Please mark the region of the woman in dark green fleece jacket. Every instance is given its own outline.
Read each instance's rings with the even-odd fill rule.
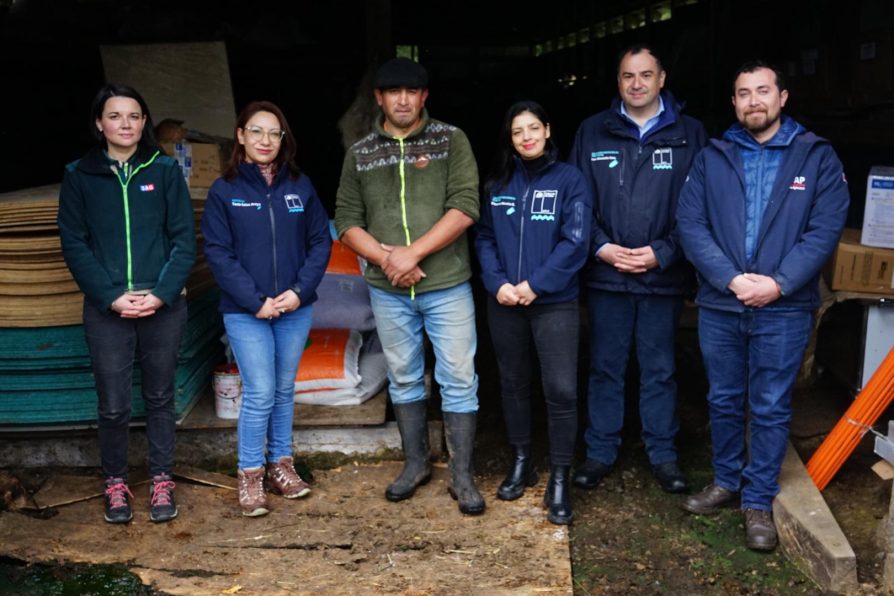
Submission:
[[[177,162],[158,151],[147,104],[134,88],[109,84],[101,89],[92,103],[90,126],[97,143],[83,158],[66,166],[59,202],[58,222],[64,259],[85,297],[84,327],[98,394],[98,429],[102,469],[105,480],[105,521],[123,524],[133,519],[127,483],[128,428],[131,414],[133,361],[138,353],[149,446],[150,494],[150,520],[158,522],[173,519],[177,514],[172,476],[174,445],[174,381],[180,341],[187,316],[184,286],[196,257],[193,214],[188,190]]]

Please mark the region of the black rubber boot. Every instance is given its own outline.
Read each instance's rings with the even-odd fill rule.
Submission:
[[[551,472],[544,497],[544,505],[548,510],[547,517],[550,522],[559,525],[567,525],[571,523],[573,518],[573,513],[570,499],[569,466],[552,466]]]
[[[461,413],[443,412],[445,427],[446,441],[450,457],[449,464],[451,476],[448,486],[449,493],[458,502],[459,510],[465,514],[475,515],[483,513],[485,506],[485,501],[475,485],[472,470],[472,459],[476,427],[476,413]]]
[[[386,488],[385,495],[387,500],[397,502],[411,497],[419,486],[426,484],[431,479],[431,472],[427,417],[427,403],[425,399],[405,404],[394,404],[393,408],[400,433],[405,460],[404,467],[400,475]]]
[[[497,491],[497,497],[502,500],[509,501],[519,499],[524,493],[525,487],[534,486],[538,481],[538,476],[534,468],[532,457],[532,449],[530,444],[526,445],[514,445],[514,458],[512,466]]]

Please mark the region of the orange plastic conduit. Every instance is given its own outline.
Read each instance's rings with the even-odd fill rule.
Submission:
[[[892,348],[870,379],[843,416],[810,459],[807,465],[807,470],[817,487],[823,490],[857,446],[862,438],[870,429],[894,399],[894,348]]]

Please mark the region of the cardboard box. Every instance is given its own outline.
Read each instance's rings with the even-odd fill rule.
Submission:
[[[894,250],[864,246],[859,243],[860,231],[855,229],[845,229],[834,256],[824,273],[831,290],[851,291],[894,295],[894,281],[891,276],[894,271]]]
[[[872,166],[868,178],[862,232],[860,241],[862,245],[887,248],[894,248],[894,167]]]
[[[161,143],[162,148],[179,162],[187,183],[191,187],[210,187],[215,180],[222,175],[222,160],[221,149],[217,144],[203,143],[185,143]]]

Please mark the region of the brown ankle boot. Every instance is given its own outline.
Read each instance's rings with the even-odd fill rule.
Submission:
[[[268,514],[266,494],[264,488],[264,467],[239,469],[237,474],[238,480],[238,489],[239,503],[242,510],[242,515],[250,517],[260,516]]]
[[[276,463],[268,464],[266,477],[267,485],[271,492],[275,494],[279,494],[288,499],[292,499],[304,497],[311,492],[310,486],[297,474],[293,466],[293,458],[285,456],[279,459]]]

